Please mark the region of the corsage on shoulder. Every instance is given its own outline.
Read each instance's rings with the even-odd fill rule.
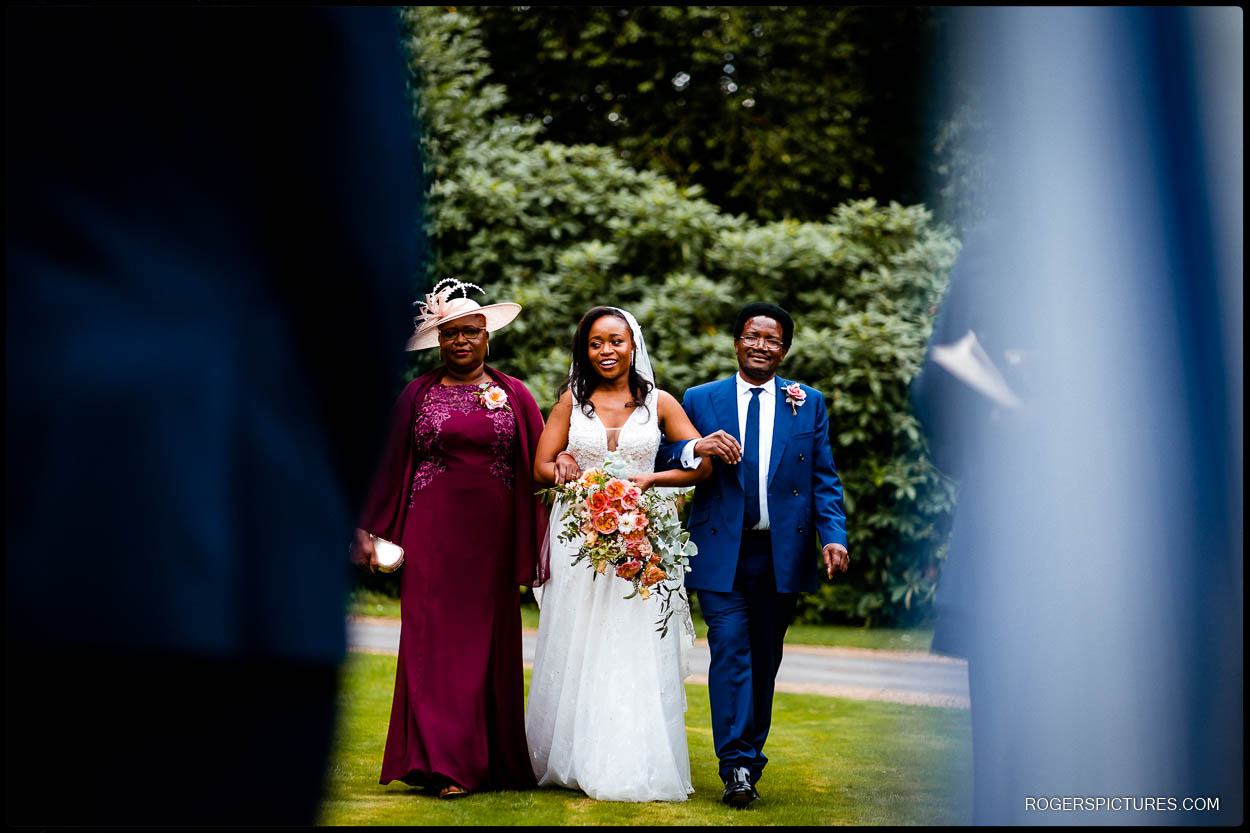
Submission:
[[[807,394],[801,389],[800,383],[794,382],[783,388],[786,403],[791,405],[792,409],[792,414],[797,414],[797,407],[802,406],[805,402]]]
[[[507,395],[503,388],[483,381],[478,387],[475,395],[484,407],[490,410],[510,410]]]

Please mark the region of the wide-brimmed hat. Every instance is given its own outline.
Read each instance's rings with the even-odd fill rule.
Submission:
[[[424,302],[418,300],[419,313],[414,319],[414,332],[408,341],[405,349],[411,351],[429,348],[438,345],[438,332],[444,323],[468,316],[481,315],[485,318],[487,332],[493,332],[509,324],[522,310],[520,304],[504,302],[484,306],[466,296],[469,288],[484,292],[480,287],[449,277],[439,282],[425,298]],[[460,291],[462,297],[452,298],[452,293]]]

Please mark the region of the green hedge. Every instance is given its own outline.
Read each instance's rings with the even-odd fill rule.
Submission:
[[[731,374],[736,368],[731,332],[737,309],[750,300],[770,300],[788,309],[797,321],[794,342],[780,372],[825,392],[835,459],[845,483],[852,569],[801,600],[800,618],[809,622],[913,623],[928,614],[953,507],[953,486],[929,464],[905,392],[923,357],[924,345],[959,242],[923,206],[877,205],[872,199],[841,204],[821,224],[786,221],[763,224],[723,213],[692,188],[680,188],[656,174],[627,167],[609,148],[536,143],[533,129],[504,114],[505,90],[486,82],[490,69],[470,12],[419,6],[403,11],[430,189],[427,230],[434,252],[426,282],[453,275],[485,287],[490,301],[515,300],[526,308],[520,318],[492,339],[492,362],[526,381],[545,412],[554,402],[557,385],[567,372],[572,335],[583,311],[599,303],[630,308],[645,330],[660,386],[680,398],[685,388]],[[433,356],[420,356],[410,374],[427,367]]]

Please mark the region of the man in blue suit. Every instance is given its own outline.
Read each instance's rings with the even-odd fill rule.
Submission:
[[[773,303],[751,303],[739,312],[734,329],[739,372],[732,377],[688,389],[682,406],[704,439],[662,449],[669,465],[695,466],[699,456],[717,457],[713,476],[696,488],[688,529],[700,555],[684,585],[696,591],[706,623],[711,657],[709,684],[714,739],[726,804],[742,809],[760,797],[756,786],[767,760],[762,751],[770,726],[775,677],[781,661],[784,636],[794,613],[798,593],[817,590],[817,575],[811,555],[813,538],[818,536],[828,577],[849,565],[843,496],[828,439],[829,423],[821,392],[775,375],[792,342],[794,323],[788,312]]]

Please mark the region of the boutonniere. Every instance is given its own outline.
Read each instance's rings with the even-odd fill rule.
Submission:
[[[791,405],[792,409],[792,414],[797,414],[797,407],[803,405],[806,399],[806,394],[798,383],[794,382],[784,387],[785,399],[786,403]]]
[[[478,390],[475,394],[485,408],[492,410],[511,410],[507,403],[507,394],[501,387],[484,382],[478,385]]]

